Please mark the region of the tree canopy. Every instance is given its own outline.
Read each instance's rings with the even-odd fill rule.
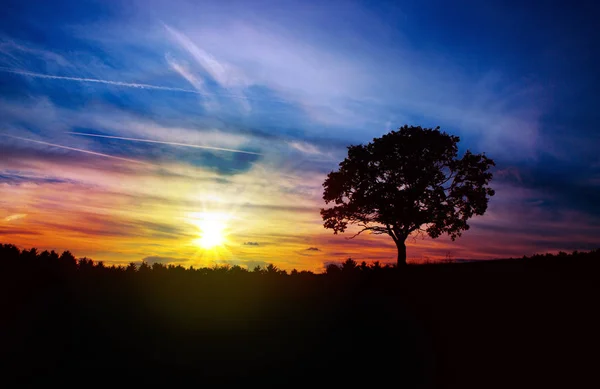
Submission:
[[[334,207],[321,209],[324,227],[333,230],[334,234],[342,233],[351,225],[359,226],[359,230],[353,237],[365,231],[375,234],[386,234],[392,237],[398,248],[398,265],[406,264],[406,251],[405,240],[411,233],[422,232],[435,239],[446,232],[453,241],[469,228],[468,220],[474,215],[483,215],[487,209],[489,199],[495,193],[488,185],[493,176],[489,169],[496,164],[484,154],[474,154],[468,149],[462,157],[458,158],[458,144],[461,138],[440,131],[439,127],[434,129],[406,125],[364,145],[353,145],[348,147],[348,155],[339,165],[339,170],[330,172],[325,180],[323,198],[326,204],[332,203]]]

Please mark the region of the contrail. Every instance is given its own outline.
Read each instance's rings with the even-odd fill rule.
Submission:
[[[163,141],[153,140],[133,138],[116,136],[103,135],[86,133],[74,132],[67,132],[65,133],[76,135],[94,137],[132,141],[150,143],[170,145],[176,146],[180,146],[203,149],[241,153],[256,155],[264,155],[260,153],[241,150],[208,146],[204,146],[191,144]]]
[[[286,103],[286,101],[282,99],[276,99],[254,98],[243,95],[239,95],[224,93],[213,93],[203,92],[196,90],[183,88],[162,86],[158,85],[139,83],[134,83],[118,81],[89,78],[85,78],[65,76],[60,76],[48,74],[32,72],[25,70],[1,67],[0,66],[0,71],[15,74],[45,79],[63,80],[87,83],[96,83],[110,85],[140,89],[157,90],[179,92],[193,94],[206,97],[214,96],[253,101],[275,102],[282,103]]]
[[[195,90],[182,88],[162,86],[142,83],[133,83],[117,81],[89,78],[85,78],[62,76],[52,75],[32,72],[16,69],[0,68],[0,71],[39,78],[83,82],[96,83],[142,89],[146,89],[159,90],[180,92],[189,93],[200,95],[204,94]]]
[[[72,147],[41,141],[11,135],[3,134],[5,136],[12,138],[31,142],[50,146],[79,152],[109,158],[124,161],[140,164],[148,166],[154,166],[152,164],[132,159],[120,157],[102,153]]]

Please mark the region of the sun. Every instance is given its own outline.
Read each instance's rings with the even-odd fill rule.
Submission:
[[[223,246],[226,242],[227,219],[225,215],[217,213],[203,213],[196,216],[194,223],[199,229],[199,238],[195,240],[195,243],[203,249],[213,249],[220,246]]]

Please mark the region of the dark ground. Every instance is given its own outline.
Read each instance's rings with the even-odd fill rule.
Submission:
[[[23,387],[28,384],[135,385],[159,384],[171,387],[208,385],[214,387],[232,383],[278,386],[320,385],[423,388],[508,387],[599,387],[598,368],[600,344],[599,284],[600,254],[459,264],[408,266],[405,270],[347,271],[332,275],[296,275],[214,272],[204,275],[179,269],[131,272],[67,265],[15,257],[5,246],[0,259],[0,302],[1,382]]]

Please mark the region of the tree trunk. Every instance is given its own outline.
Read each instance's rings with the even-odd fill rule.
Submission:
[[[406,266],[407,262],[406,263],[407,258],[406,251],[406,246],[404,241],[397,241],[396,243],[398,252],[397,257],[397,267],[400,268]]]

